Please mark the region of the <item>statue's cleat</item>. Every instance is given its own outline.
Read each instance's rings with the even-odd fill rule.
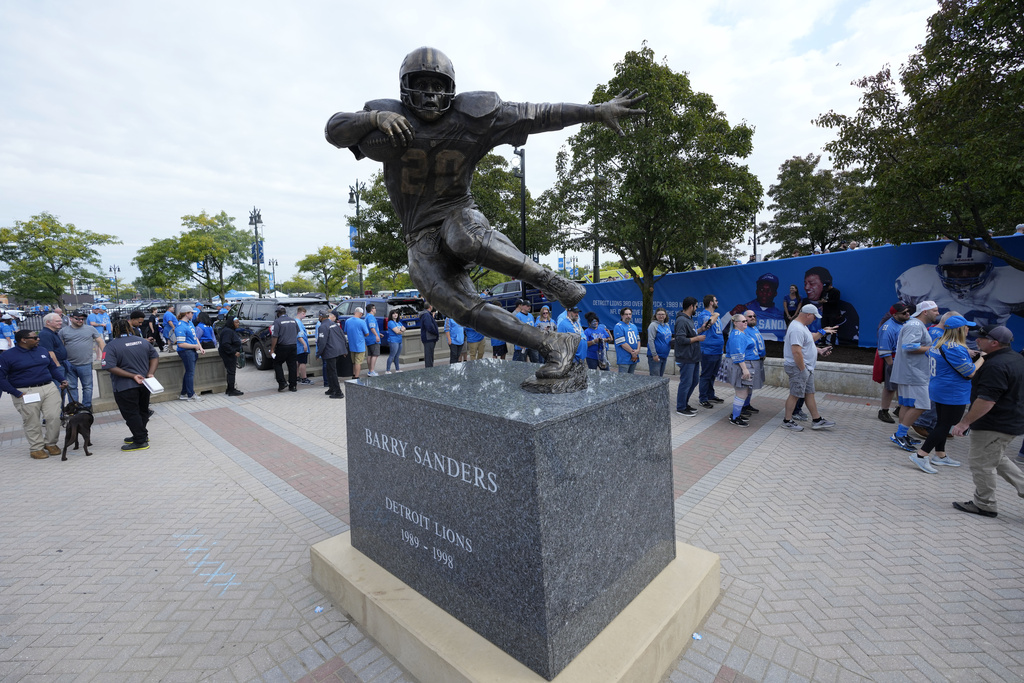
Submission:
[[[536,373],[538,379],[561,378],[568,376],[576,352],[580,343],[580,335],[564,333],[551,333],[538,350],[546,361]]]
[[[574,282],[562,277],[556,273],[548,271],[548,276],[543,278],[543,282],[538,283],[538,288],[542,290],[546,296],[556,299],[567,309],[580,302],[586,294],[584,286],[578,283]]]

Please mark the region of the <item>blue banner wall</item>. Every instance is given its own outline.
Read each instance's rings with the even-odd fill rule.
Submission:
[[[1014,349],[1024,346],[1024,273],[1001,261],[948,241],[877,247],[665,275],[655,285],[654,306],[667,308],[672,320],[687,295],[697,298],[699,308],[705,294],[717,295],[723,315],[737,308],[751,308],[759,314],[759,327],[766,339],[784,337],[783,299],[794,284],[800,297],[816,300],[822,281],[831,278],[833,286],[840,291],[841,311],[840,340],[847,343],[874,348],[878,323],[898,299],[911,303],[929,299],[936,301],[941,311],[955,310],[979,324],[1004,324],[1014,332]],[[587,286],[587,297],[578,305],[583,313],[594,311],[609,328],[619,320],[619,310],[626,305],[634,309],[634,321],[638,324],[642,301],[638,287],[631,279]],[[1024,258],[1024,236],[998,238],[998,244],[1016,257]],[[778,290],[771,296],[776,282]]]

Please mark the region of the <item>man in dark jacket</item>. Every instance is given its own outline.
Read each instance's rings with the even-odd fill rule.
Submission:
[[[684,299],[683,308],[677,315],[674,330],[675,354],[680,373],[680,382],[678,387],[676,412],[689,418],[697,414],[696,410],[689,406],[688,402],[699,381],[701,356],[700,343],[706,336],[697,332],[692,317],[696,311],[697,299],[691,296]]]
[[[430,303],[425,303],[425,309],[419,315],[420,322],[421,338],[424,352],[425,368],[433,367],[435,345],[439,337],[439,329],[433,314],[433,308]]]
[[[226,369],[227,385],[226,396],[242,396],[245,392],[238,391],[235,386],[235,382],[237,366],[237,359],[242,352],[242,341],[236,330],[239,324],[238,319],[233,316],[228,316],[220,332],[218,351]]]
[[[345,333],[338,323],[335,314],[331,313],[328,320],[322,321],[319,329],[317,341],[317,355],[325,361],[324,369],[329,388],[325,394],[331,399],[340,399],[344,397],[338,378],[339,373],[338,364],[341,358],[348,354],[348,347]]]

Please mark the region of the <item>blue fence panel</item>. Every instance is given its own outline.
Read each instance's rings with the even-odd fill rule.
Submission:
[[[655,285],[654,306],[667,308],[672,319],[686,296],[694,296],[701,303],[705,294],[717,295],[723,315],[734,309],[753,308],[759,315],[759,326],[766,339],[782,339],[785,329],[782,304],[791,284],[796,285],[801,299],[814,293],[820,280],[831,278],[834,287],[840,291],[842,317],[840,339],[864,347],[876,347],[878,323],[894,302],[901,300],[911,303],[934,299],[942,312],[954,309],[979,324],[1006,324],[1015,335],[1014,348],[1024,347],[1024,272],[947,240],[894,246],[886,246],[671,274],[662,277]],[[630,279],[587,286],[587,297],[578,305],[582,312],[596,311],[603,323],[610,326],[619,320],[619,310],[626,305],[638,312],[642,305],[640,290]],[[1014,257],[1024,258],[1024,236],[998,237],[998,243]],[[778,281],[776,296],[757,298],[759,277],[762,283]]]

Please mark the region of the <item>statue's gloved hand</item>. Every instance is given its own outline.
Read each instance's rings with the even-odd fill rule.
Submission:
[[[388,137],[392,145],[396,147],[407,147],[412,141],[414,137],[413,129],[405,117],[397,113],[385,111],[374,111],[372,120],[375,126]]]
[[[639,94],[636,89],[622,91],[618,96],[606,102],[595,105],[596,119],[622,136],[624,134],[618,122],[620,118],[645,114],[645,110],[633,108],[633,106],[646,98],[648,93]]]

